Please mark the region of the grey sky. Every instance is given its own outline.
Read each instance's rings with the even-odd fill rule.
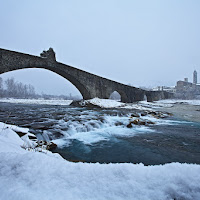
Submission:
[[[3,48],[38,55],[45,49],[53,47],[56,53],[57,59],[59,61],[107,78],[127,84],[138,86],[175,85],[176,81],[188,77],[191,82],[193,69],[196,69],[200,77],[200,0],[194,0],[113,0],[60,0],[56,1],[50,0],[0,0],[0,22],[1,26],[0,37],[0,48]],[[45,91],[57,94],[75,92],[72,86],[62,78],[47,71],[43,70],[23,70],[1,75],[3,78],[15,76],[17,80],[27,83],[31,83],[35,85],[39,91]]]

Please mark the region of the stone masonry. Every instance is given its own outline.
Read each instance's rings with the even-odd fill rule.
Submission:
[[[43,51],[40,57],[22,53],[8,50],[4,49],[0,49],[0,74],[3,73],[15,70],[29,68],[41,68],[49,70],[58,74],[70,81],[80,92],[84,99],[89,99],[97,97],[104,99],[108,99],[113,91],[117,91],[121,96],[121,102],[133,102],[143,100],[146,94],[147,101],[153,101],[172,97],[171,94],[166,92],[160,91],[146,91],[142,89],[130,86],[113,81],[90,73],[84,71],[71,66],[60,63],[56,61],[55,53],[51,47],[48,51]]]

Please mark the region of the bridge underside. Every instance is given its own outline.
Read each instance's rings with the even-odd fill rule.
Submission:
[[[153,92],[147,91],[141,89],[126,85],[107,79],[98,76],[64,64],[60,63],[55,60],[55,53],[51,51],[43,52],[41,57],[16,52],[3,49],[0,49],[0,74],[3,73],[15,70],[29,68],[41,68],[49,70],[58,74],[70,81],[80,92],[84,99],[91,99],[96,97],[104,99],[108,99],[113,91],[117,91],[121,96],[121,101],[130,103],[131,102],[139,101],[143,100],[146,95],[148,101],[153,101],[171,97],[170,94],[162,91],[157,92]]]

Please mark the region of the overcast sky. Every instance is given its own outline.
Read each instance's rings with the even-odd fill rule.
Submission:
[[[177,80],[187,77],[192,81],[192,74],[195,68],[200,76],[200,0],[103,0],[12,0],[0,0],[0,48],[3,48],[35,55],[39,55],[43,51],[52,46],[56,53],[57,61],[62,62],[92,73],[120,82],[137,86],[175,85]],[[3,74],[0,76],[4,78],[13,76],[19,81],[32,84],[36,87],[37,91],[54,94],[77,94],[77,92],[71,84],[63,78],[53,73],[46,70],[36,69],[20,70]],[[199,76],[197,81],[200,82]]]

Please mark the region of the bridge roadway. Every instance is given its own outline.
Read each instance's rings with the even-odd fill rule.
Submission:
[[[91,99],[97,97],[103,99],[108,99],[113,92],[116,91],[121,95],[121,101],[129,103],[143,100],[146,94],[147,101],[154,101],[162,99],[170,98],[173,94],[163,91],[148,91],[138,88],[130,86],[98,76],[79,69],[56,61],[55,53],[51,47],[48,51],[43,51],[40,56],[36,56],[18,52],[8,50],[0,48],[0,74],[11,71],[16,70],[28,68],[41,68],[49,70],[56,73],[65,78],[69,81],[79,90],[83,97],[83,99]]]

